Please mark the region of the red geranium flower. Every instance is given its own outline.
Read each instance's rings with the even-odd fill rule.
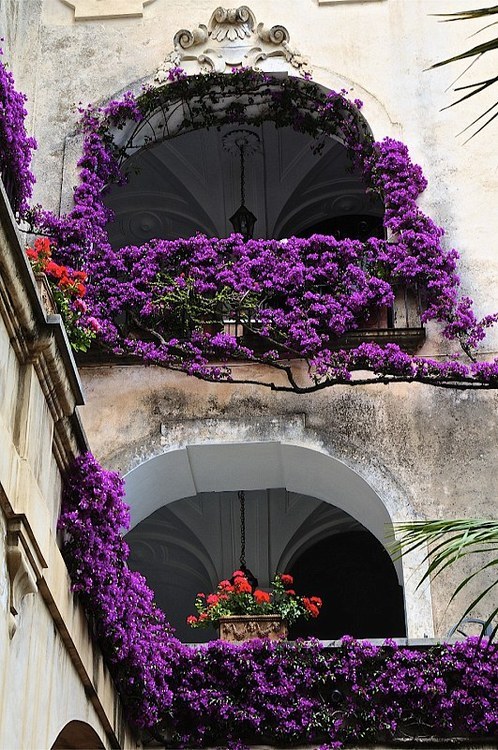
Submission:
[[[312,603],[310,599],[306,597],[303,597],[303,603],[305,607],[310,614],[314,618],[318,617],[319,613],[319,609],[317,605],[313,603]]]
[[[261,590],[255,590],[254,593],[254,598],[257,604],[259,605],[263,604],[271,602],[270,601],[270,594]]]
[[[237,593],[251,593],[252,589],[251,585],[245,577],[239,577],[234,579],[234,588]]]
[[[213,606],[219,603],[219,596],[215,594],[210,594],[207,598],[207,602],[208,606]]]
[[[284,586],[288,586],[292,585],[294,581],[292,576],[287,574],[282,574],[280,577],[282,582]]]

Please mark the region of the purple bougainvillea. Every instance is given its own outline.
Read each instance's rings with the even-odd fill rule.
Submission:
[[[460,296],[456,251],[442,247],[443,230],[421,211],[415,202],[427,184],[420,167],[412,163],[405,145],[390,138],[374,143],[364,128],[357,108],[361,102],[350,103],[344,92],[324,94],[314,84],[290,79],[276,82],[271,77],[244,70],[229,76],[217,74],[188,78],[176,72],[165,86],[147,89],[137,100],[131,93],[101,109],[89,108],[82,113],[82,128],[85,135],[79,185],[75,190],[73,211],[61,218],[40,210],[33,215],[39,228],[55,238],[63,262],[84,267],[89,276],[88,299],[101,326],[101,342],[115,354],[133,355],[146,362],[177,369],[208,380],[231,380],[229,362],[235,359],[263,363],[285,374],[288,384],[265,383],[276,389],[304,392],[338,383],[390,382],[394,380],[410,380],[454,387],[498,387],[498,362],[475,362],[475,350],[497,315],[477,320],[469,298]],[[216,241],[201,235],[183,241],[154,240],[140,247],[111,248],[105,227],[113,216],[102,200],[108,185],[124,180],[121,162],[134,147],[132,138],[118,149],[112,134],[173,104],[184,107],[184,127],[197,128],[237,122],[273,120],[277,126],[291,126],[314,137],[317,150],[327,135],[341,139],[363,176],[366,188],[378,195],[385,205],[384,223],[390,239],[369,238],[366,242],[322,236],[303,239],[243,241],[239,235]],[[340,349],[340,337],[363,326],[378,309],[392,303],[395,284],[417,289],[423,299],[422,321],[438,320],[447,339],[457,339],[470,359],[465,363],[457,359],[441,362],[407,354],[395,345],[362,344],[352,349]],[[308,365],[308,382],[297,383],[291,366],[283,362],[297,357]],[[241,339],[223,327],[223,319],[237,319],[250,336]],[[220,116],[221,98],[229,102]],[[369,371],[366,377],[353,376],[359,370]],[[254,115],[254,97],[258,97],[259,108]]]
[[[152,726],[172,707],[172,677],[183,649],[174,637],[163,612],[155,606],[152,592],[141,574],[129,570],[126,563],[130,551],[121,534],[130,527],[128,507],[123,501],[124,491],[123,482],[117,474],[104,470],[90,453],[77,459],[65,486],[59,528],[65,532],[64,553],[73,585],[90,617],[97,638],[128,710],[130,720],[138,727]]]
[[[240,646],[217,641],[195,648],[179,643],[141,575],[127,568],[128,548],[121,535],[129,525],[128,507],[123,503],[123,482],[117,474],[104,470],[90,453],[77,458],[66,482],[59,525],[64,537],[63,551],[76,592],[84,606],[133,726],[146,731],[171,746],[194,747],[257,744],[285,745],[325,743],[330,749],[365,741],[386,741],[423,735],[439,739],[450,737],[498,737],[498,646],[475,639],[423,649],[400,648],[390,640],[381,647],[344,637],[341,649],[324,649],[318,641],[274,642],[256,641]]]
[[[32,151],[36,148],[36,141],[31,137],[27,136],[24,122],[27,114],[24,106],[26,99],[25,95],[17,91],[12,73],[8,71],[4,63],[0,59],[0,174],[6,188],[14,211],[22,215],[26,212],[35,179],[30,169]],[[4,52],[0,48],[0,56]]]

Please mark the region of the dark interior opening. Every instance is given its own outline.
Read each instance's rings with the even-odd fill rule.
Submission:
[[[290,572],[294,577],[294,586],[296,591],[318,596],[324,600],[319,618],[296,623],[290,630],[290,638],[315,637],[322,639],[338,639],[345,635],[362,638],[404,637],[406,633],[402,588],[399,584],[394,565],[387,551],[373,535],[366,531],[354,531],[347,533],[330,536],[318,542],[303,552],[292,565]]]

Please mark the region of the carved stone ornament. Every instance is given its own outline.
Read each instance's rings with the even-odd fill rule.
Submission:
[[[172,67],[180,66],[189,74],[205,72],[228,72],[239,67],[248,67],[266,72],[285,72],[291,74],[298,73],[304,77],[312,74],[308,60],[290,45],[290,34],[284,26],[278,25],[268,28],[262,23],[257,23],[254,13],[248,6],[226,9],[219,6],[213,13],[207,25],[201,24],[193,30],[181,29],[174,36],[174,49],[166,58],[154,78],[158,84],[167,80],[168,72]]]
[[[38,589],[37,580],[39,573],[34,566],[29,552],[30,548],[23,522],[15,519],[9,523],[7,534],[6,561],[9,578],[9,602],[10,606],[9,629],[9,635],[11,639],[17,628],[17,620],[23,599],[28,595],[36,593]]]
[[[259,638],[266,638],[272,640],[283,640],[287,638],[288,632],[287,626],[280,616],[276,615],[230,615],[232,616],[221,617],[219,621],[219,636],[221,640],[235,643],[239,643]]]
[[[57,313],[57,308],[47,276],[43,273],[35,273],[36,284],[41,301],[46,314],[49,315]]]
[[[124,17],[143,17],[143,7],[155,1],[153,0],[60,0],[66,5],[74,9],[75,21],[84,21],[102,19],[110,19]]]

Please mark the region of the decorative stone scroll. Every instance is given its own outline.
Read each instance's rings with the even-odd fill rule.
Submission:
[[[276,25],[269,28],[262,23],[257,23],[254,13],[248,6],[226,9],[220,6],[213,13],[207,25],[201,23],[194,30],[181,29],[174,36],[174,49],[167,57],[153,79],[160,84],[167,79],[169,69],[178,65],[191,74],[206,72],[226,72],[239,67],[248,67],[266,72],[284,72],[305,77],[311,74],[308,60],[290,45],[290,34],[284,26]]]
[[[17,620],[23,599],[28,595],[36,593],[38,589],[37,580],[42,574],[34,561],[36,554],[31,548],[26,529],[22,520],[16,518],[11,520],[8,525],[7,534],[6,560],[9,579],[9,605],[10,609],[9,626],[9,637],[13,637],[17,629]]]
[[[75,17],[75,21],[81,21],[103,19],[110,19],[124,17],[143,17],[143,7],[155,1],[153,0],[60,0],[66,5],[74,9]]]

